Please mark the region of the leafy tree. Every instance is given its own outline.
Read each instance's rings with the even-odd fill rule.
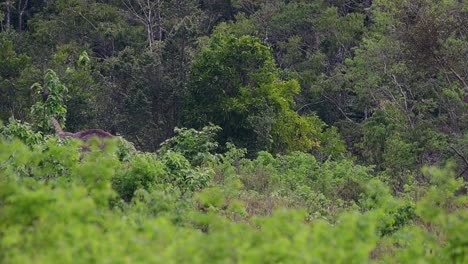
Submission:
[[[31,103],[29,88],[31,84],[38,79],[38,69],[32,64],[31,59],[27,54],[17,52],[15,48],[15,42],[17,35],[12,32],[4,32],[0,34],[0,95],[0,120],[6,121],[9,117],[13,116],[17,118],[26,119],[27,117],[27,110]]]
[[[378,159],[371,158],[380,168],[395,171],[399,167],[408,170],[417,164],[441,162],[452,155],[448,149],[447,136],[459,139],[463,132],[466,103],[461,99],[466,92],[464,81],[464,73],[460,73],[462,63],[466,49],[462,47],[466,44],[465,29],[456,26],[466,14],[459,1],[448,1],[443,3],[427,0],[420,1],[376,1],[373,5],[373,18],[375,22],[359,47],[354,58],[347,60],[342,87],[351,91],[355,96],[354,111],[360,112],[364,120],[364,149],[362,154],[383,155]],[[379,147],[367,145],[372,139]],[[404,175],[409,173],[400,171],[395,175]],[[458,58],[451,56],[451,52],[458,53]],[[458,15],[452,16],[448,14],[453,12]]]
[[[313,116],[300,116],[293,111],[294,101],[294,96],[300,92],[300,88],[296,80],[281,80],[270,50],[267,46],[260,43],[258,39],[248,36],[238,38],[232,35],[218,35],[213,36],[208,47],[204,49],[192,67],[191,82],[184,116],[187,124],[198,127],[210,122],[219,125],[223,128],[221,135],[221,143],[231,140],[237,145],[255,150],[268,149],[278,151],[301,150],[309,150],[313,147],[319,145],[318,138],[323,125],[319,119]]]
[[[116,5],[101,3],[101,1],[75,0],[70,1],[66,0],[59,0],[57,1],[48,1],[46,7],[47,12],[43,12],[31,19],[29,23],[30,31],[37,50],[38,47],[44,54],[36,54],[37,57],[47,55],[54,53],[56,47],[73,43],[84,46],[90,51],[90,55],[96,56],[100,58],[105,58],[110,56],[130,45],[140,46],[144,39],[138,36],[143,29],[126,23],[125,17],[121,16]],[[45,61],[50,59],[46,56]]]
[[[180,112],[182,97],[187,83],[190,64],[195,53],[197,43],[196,40],[202,30],[202,15],[193,1],[160,1],[162,39],[155,39],[150,49],[147,44],[139,45],[130,45],[125,49],[118,52],[113,56],[96,65],[99,72],[96,79],[100,82],[100,89],[97,93],[97,122],[100,126],[117,131],[136,144],[141,149],[154,151],[159,148],[159,144],[173,135],[174,127],[180,125]],[[120,2],[117,6],[125,10],[129,18],[133,17],[125,5]],[[114,112],[117,114],[112,117],[108,116],[107,112]],[[132,5],[139,4],[133,0]],[[137,8],[138,12],[143,11]]]
[[[48,70],[44,78],[44,86],[36,82],[32,87],[41,97],[39,101],[34,104],[31,109],[31,115],[35,122],[35,126],[42,131],[51,131],[52,129],[50,122],[50,118],[54,117],[60,122],[65,123],[65,119],[67,110],[65,103],[65,97],[68,89],[63,85],[54,71]]]
[[[180,88],[174,87],[162,81],[169,78],[168,69],[162,68],[161,55],[157,52],[148,50],[141,53],[131,48],[123,51],[117,56],[100,65],[105,85],[102,90],[98,91],[97,102],[98,123],[104,127],[108,127],[116,130],[144,150],[156,150],[163,141],[171,136],[174,128],[178,124],[176,102]],[[108,116],[108,112],[116,112],[114,116]]]
[[[147,46],[151,49],[157,49],[157,42],[161,42],[173,33],[173,31],[182,25],[186,24],[185,20],[197,17],[197,2],[192,0],[186,1],[174,0],[176,1],[160,0],[147,1],[141,0],[122,0],[123,4],[130,16],[144,26],[146,34]]]
[[[96,66],[95,58],[91,58],[87,52],[75,44],[69,44],[58,47],[56,52],[53,57],[51,63],[51,68],[55,69],[57,75],[61,76],[61,81],[67,88],[67,95],[64,102],[67,108],[66,118],[67,120],[67,128],[71,131],[78,131],[96,124],[96,117],[97,113],[96,104],[96,95],[103,87],[99,81],[101,76],[92,69]]]
[[[39,132],[34,132],[30,124],[19,121],[13,118],[10,118],[8,124],[4,126],[0,124],[0,135],[6,140],[10,140],[19,139],[27,145],[32,146],[40,143],[43,139],[43,134]]]
[[[215,30],[230,33],[239,37],[243,35],[254,35],[270,45],[280,68],[285,70],[289,75],[298,80],[302,88],[301,94],[296,97],[298,104],[301,113],[317,112],[319,116],[329,124],[344,118],[350,119],[353,115],[347,111],[347,106],[348,95],[339,90],[337,85],[328,84],[329,80],[334,80],[342,74],[340,69],[345,59],[353,55],[352,48],[358,44],[365,30],[365,15],[359,12],[340,12],[340,9],[352,6],[356,1],[352,4],[339,1],[316,1],[312,2],[302,1],[258,1],[239,1],[241,5],[254,7],[258,5],[258,9],[254,12],[246,10],[244,14],[237,14],[235,23],[221,24]]]
[[[212,159],[212,155],[218,146],[218,143],[214,140],[221,127],[216,126],[208,126],[199,131],[192,129],[180,128],[175,128],[174,131],[175,136],[163,142],[158,152],[163,154],[172,151],[182,155],[194,165],[200,165]]]

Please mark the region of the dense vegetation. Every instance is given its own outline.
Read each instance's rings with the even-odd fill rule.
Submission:
[[[468,2],[464,0],[266,0],[47,0],[0,0],[0,263],[419,263],[466,263],[468,259],[468,30]],[[54,116],[68,132],[98,127],[118,135],[104,144],[97,139],[88,142],[58,137],[49,121]]]

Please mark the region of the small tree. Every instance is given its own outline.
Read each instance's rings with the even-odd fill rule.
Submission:
[[[42,101],[39,101],[31,107],[31,114],[32,118],[35,122],[35,126],[42,131],[50,131],[51,127],[49,121],[51,117],[55,117],[60,123],[65,124],[67,109],[65,103],[65,95],[68,89],[62,84],[57,75],[53,70],[48,70],[44,79],[44,85],[37,83],[33,84],[32,89],[36,90],[37,94],[42,95]]]

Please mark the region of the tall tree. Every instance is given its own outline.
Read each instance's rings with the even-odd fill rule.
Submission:
[[[153,50],[155,42],[162,41],[174,32],[175,28],[179,25],[185,23],[185,20],[196,16],[198,12],[196,1],[192,0],[185,1],[179,0],[122,0],[122,2],[130,16],[132,18],[145,27],[147,43],[149,48]]]
[[[21,31],[23,30],[23,17],[26,10],[28,6],[29,0],[18,0],[18,8],[17,6],[18,12],[18,30]]]
[[[5,2],[6,8],[6,27],[7,29],[10,28],[11,24],[11,11],[12,1],[10,0],[6,0],[6,4]]]
[[[163,24],[162,10],[165,0],[122,0],[127,9],[133,17],[139,21],[144,26],[146,30],[148,46],[152,48],[154,41],[161,41],[163,37]]]
[[[237,14],[235,23],[219,25],[216,31],[222,31],[234,34],[238,36],[246,35],[253,35],[258,37],[273,48],[274,55],[280,68],[285,70],[300,82],[302,89],[301,94],[298,98],[298,109],[302,113],[308,113],[317,112],[326,122],[331,124],[341,119],[349,119],[350,114],[346,110],[346,95],[340,92],[334,87],[322,85],[322,79],[328,79],[334,75],[334,71],[344,64],[345,59],[353,55],[352,49],[358,44],[365,30],[365,15],[358,13],[341,13],[339,9],[326,1],[283,1],[279,0],[263,1],[247,1],[237,1],[240,6],[254,6],[259,9],[251,14],[247,9],[245,14]]]
[[[294,104],[294,96],[301,92],[297,80],[281,80],[280,76],[271,51],[256,38],[248,36],[238,38],[232,35],[214,34],[208,47],[202,51],[192,67],[191,80],[184,114],[185,124],[197,127],[202,127],[210,122],[220,126],[223,130],[221,134],[221,142],[232,141],[240,146],[249,148],[253,152],[260,150],[269,150],[279,152],[296,150],[309,151],[320,145],[320,138],[324,124],[316,116],[300,116],[293,110]]]
[[[468,50],[467,27],[461,26],[468,17],[468,13],[461,1],[443,1],[425,0],[411,1],[407,0],[387,1],[382,0],[374,2],[372,18],[375,22],[359,48],[355,49],[355,57],[347,61],[346,65],[335,79],[330,81],[330,86],[341,87],[353,95],[354,101],[352,105],[353,111],[362,113],[363,121],[359,152],[365,160],[378,164],[378,169],[385,171],[393,181],[401,184],[408,180],[409,170],[428,163],[438,163],[459,155],[448,146],[462,140],[467,130],[467,95],[466,81],[468,75],[466,61]],[[401,191],[402,185],[397,186]]]
[[[11,116],[24,120],[28,119],[28,109],[31,103],[30,88],[33,83],[39,80],[41,74],[37,66],[33,65],[32,62],[31,57],[20,51],[15,43],[17,35],[15,32],[1,32],[0,35],[0,120],[6,121]]]

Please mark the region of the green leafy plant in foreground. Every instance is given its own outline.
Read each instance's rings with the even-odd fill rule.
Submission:
[[[10,118],[7,127],[0,123],[0,135],[4,138],[8,140],[12,140],[16,138],[20,139],[22,141],[28,145],[32,145],[39,144],[44,138],[43,134],[39,132],[34,132],[30,124],[25,122],[22,122],[13,118]]]
[[[0,143],[0,261],[4,263],[87,263],[91,262],[202,263],[403,263],[421,262],[438,263],[444,262],[465,263],[467,252],[467,201],[466,195],[455,194],[465,185],[462,180],[456,179],[450,168],[444,169],[428,168],[423,172],[432,183],[420,200],[411,200],[395,197],[387,186],[376,179],[369,180],[368,169],[346,162],[320,163],[307,154],[299,153],[275,157],[263,152],[255,161],[242,158],[242,152],[232,149],[217,163],[207,164],[216,171],[231,162],[232,169],[225,169],[224,181],[215,181],[211,176],[203,180],[189,176],[199,170],[180,154],[170,151],[163,155],[135,152],[128,161],[119,160],[115,143],[109,142],[107,149],[91,148],[91,152],[81,155],[73,141],[60,145],[53,137],[31,147],[18,140],[8,140],[2,137]],[[331,201],[341,195],[332,190],[339,190],[350,180],[362,182],[362,193],[356,204],[336,213],[335,221],[309,217],[308,208],[300,209],[301,202],[289,208],[277,203],[268,214],[255,214],[249,197],[254,193],[259,197],[290,199],[297,194],[297,201],[308,201],[320,193]],[[258,176],[261,171],[270,173],[267,188],[257,188],[256,184],[245,181],[246,177]]]

